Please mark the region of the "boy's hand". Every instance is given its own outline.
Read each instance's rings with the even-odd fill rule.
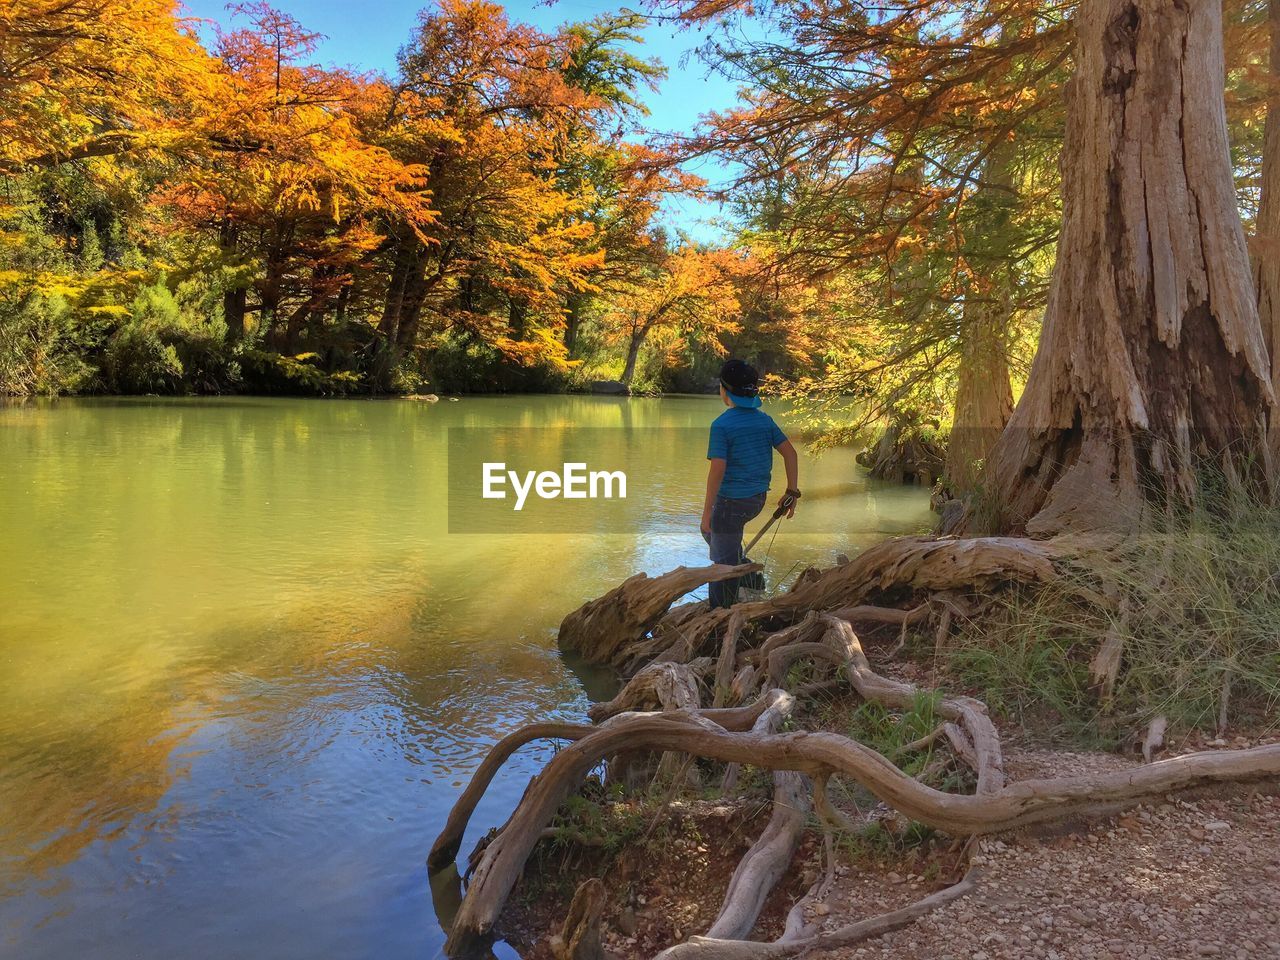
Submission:
[[[704,538],[709,538],[711,531],[711,519],[709,513],[703,513],[700,523],[700,529]]]
[[[788,489],[782,496],[778,502],[778,506],[787,510],[786,516],[789,520],[794,517],[795,509],[800,495],[798,491],[793,491]]]

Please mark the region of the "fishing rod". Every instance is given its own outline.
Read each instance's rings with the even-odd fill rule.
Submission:
[[[748,555],[753,548],[776,522],[794,508],[799,495],[787,492],[782,499],[770,519],[759,531],[742,552],[744,556]]]

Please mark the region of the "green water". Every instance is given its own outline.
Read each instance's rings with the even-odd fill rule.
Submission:
[[[574,672],[555,650],[554,630],[564,613],[633,573],[706,562],[696,527],[705,472],[703,428],[720,409],[716,400],[519,397],[428,403],[251,399],[58,401],[0,408],[0,956],[22,958],[350,960],[436,957],[457,891],[451,877],[429,881],[423,859],[456,794],[493,740],[521,723],[553,717],[579,718],[607,681]],[[494,427],[540,427],[589,438],[582,428],[607,428],[648,447],[629,494],[640,508],[603,533],[451,534],[469,518],[447,515],[447,432],[488,444]],[[767,547],[771,578],[930,522],[922,492],[866,483],[846,452],[803,463],[803,514]],[[504,818],[548,748],[531,747],[517,756],[478,811],[467,843]]]

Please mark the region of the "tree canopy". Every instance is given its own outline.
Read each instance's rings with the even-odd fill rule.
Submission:
[[[444,0],[422,11],[389,76],[315,64],[317,34],[261,1],[233,6],[228,24],[202,36],[167,0],[16,0],[0,12],[0,224],[8,260],[0,274],[0,386],[7,392],[252,390],[314,393],[568,388],[616,378],[637,390],[702,389],[726,353],[746,355],[772,377],[771,388],[799,401],[829,442],[865,437],[888,422],[950,434],[946,493],[970,493],[1031,372],[1042,320],[1069,286],[1094,282],[1092,263],[1063,264],[1064,225],[1097,199],[1072,196],[1079,131],[1103,122],[1096,105],[1127,88],[1108,78],[1073,121],[1071,91],[1088,83],[1084,26],[1099,0],[928,0],[867,6],[842,0],[662,0],[544,31],[512,20],[496,2]],[[1275,12],[1255,0],[1229,0],[1209,28],[1222,47],[1203,61],[1209,101],[1196,115],[1204,150],[1223,151],[1220,168],[1229,196],[1250,255],[1265,349],[1275,350],[1276,146]],[[644,132],[645,101],[666,72],[642,47],[651,20],[696,27],[706,39],[697,55],[739,85],[739,101],[678,136]],[[720,243],[693,243],[663,211],[667,196],[709,192],[724,203]],[[1116,8],[1106,43],[1164,22],[1136,0]],[[683,170],[686,160],[720,161],[725,179],[710,187]],[[1117,171],[1116,141],[1097,141],[1094,160]]]

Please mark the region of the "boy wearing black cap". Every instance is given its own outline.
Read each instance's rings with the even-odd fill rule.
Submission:
[[[728,360],[720,371],[720,397],[728,409],[711,424],[708,450],[709,470],[700,531],[709,544],[711,562],[733,564],[743,562],[742,540],[745,526],[763,510],[771,478],[773,449],[777,449],[783,458],[787,477],[787,489],[778,506],[788,506],[788,517],[793,515],[798,496],[798,457],[795,449],[771,417],[760,409],[757,370],[741,360]],[[709,584],[710,607],[730,607],[737,599],[738,579]]]

